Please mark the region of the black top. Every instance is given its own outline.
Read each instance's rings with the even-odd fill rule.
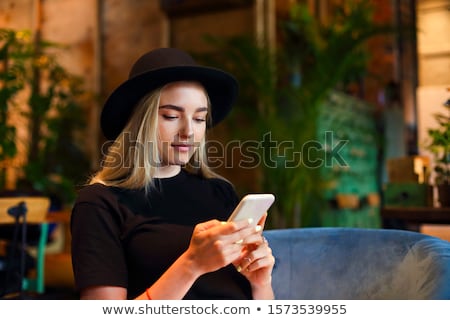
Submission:
[[[152,189],[149,195],[145,195],[143,190],[130,190],[96,184],[88,186],[81,190],[73,208],[71,224],[72,238],[72,261],[77,289],[99,285],[127,287],[129,299],[135,298],[153,284],[188,247],[194,226],[199,223],[212,219],[226,220],[238,202],[238,198],[232,186],[222,179],[206,179],[183,171],[171,178],[156,179],[156,189]],[[186,294],[185,299],[252,299],[250,283],[230,265],[219,270],[201,276]]]

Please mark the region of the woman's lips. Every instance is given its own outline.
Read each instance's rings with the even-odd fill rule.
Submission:
[[[177,151],[182,152],[189,152],[190,150],[193,146],[192,144],[172,144],[172,147],[176,149]]]

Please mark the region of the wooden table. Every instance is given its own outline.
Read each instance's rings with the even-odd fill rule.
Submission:
[[[380,213],[383,220],[383,224],[385,227],[387,221],[392,220],[403,222],[406,226],[407,229],[415,229],[422,224],[450,224],[450,207],[443,208],[433,207],[382,207]]]

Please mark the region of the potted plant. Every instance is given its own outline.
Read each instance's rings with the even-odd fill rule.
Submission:
[[[434,185],[436,186],[438,194],[438,201],[442,207],[450,207],[450,98],[443,105],[447,113],[436,113],[434,116],[438,124],[437,128],[428,129],[428,132],[430,140],[426,147],[433,154],[434,162]]]
[[[75,196],[75,186],[89,168],[89,163],[85,154],[78,146],[75,136],[78,130],[84,127],[84,112],[82,103],[86,96],[81,78],[70,73],[58,63],[57,52],[64,47],[58,44],[46,42],[32,37],[31,32],[1,29],[1,40],[4,44],[1,56],[4,66],[0,71],[2,83],[1,99],[2,111],[0,122],[0,129],[10,133],[2,142],[6,147],[0,148],[1,160],[15,156],[18,144],[22,144],[23,148],[15,188],[21,192],[46,194],[61,206],[72,202]],[[26,137],[16,136],[14,128],[18,124],[11,124],[9,116],[13,112],[24,120],[19,122],[26,128]],[[21,100],[15,99],[20,95]],[[6,187],[2,184],[1,189]]]
[[[25,62],[31,58],[31,53],[29,44],[25,39],[30,35],[25,32],[17,32],[7,29],[0,29],[0,138],[0,189],[2,189],[7,185],[6,176],[6,170],[17,153],[16,136],[16,128],[10,119],[10,109],[14,106],[16,96],[25,88]]]
[[[324,189],[329,183],[320,170],[309,163],[310,159],[323,159],[328,151],[311,148],[305,152],[302,148],[311,141],[317,141],[317,125],[320,105],[336,87],[345,90],[353,83],[366,75],[369,53],[365,45],[368,40],[377,35],[391,35],[394,31],[392,26],[374,24],[372,20],[372,9],[366,2],[352,1],[348,12],[336,10],[332,23],[325,25],[316,20],[306,4],[297,4],[290,7],[289,17],[279,21],[282,36],[276,50],[261,45],[254,39],[247,37],[236,37],[225,39],[208,37],[209,44],[215,48],[214,52],[202,57],[209,64],[225,65],[239,80],[241,88],[236,110],[230,117],[228,132],[233,138],[242,141],[259,141],[260,160],[264,162],[258,169],[256,182],[261,191],[274,193],[278,199],[272,207],[269,224],[275,228],[316,226],[321,224],[319,214],[326,203],[324,197]]]

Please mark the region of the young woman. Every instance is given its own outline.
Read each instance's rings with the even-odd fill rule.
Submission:
[[[129,78],[112,93],[105,103],[101,117],[101,124],[104,135],[113,142],[105,155],[101,168],[80,192],[72,212],[72,259],[76,285],[83,299],[273,299],[271,276],[274,260],[270,247],[262,235],[265,218],[255,227],[250,221],[225,222],[239,201],[231,184],[208,168],[205,149],[205,137],[207,128],[220,122],[228,113],[237,95],[238,87],[235,78],[224,71],[197,65],[188,53],[172,48],[162,48],[145,53],[133,66]]]

